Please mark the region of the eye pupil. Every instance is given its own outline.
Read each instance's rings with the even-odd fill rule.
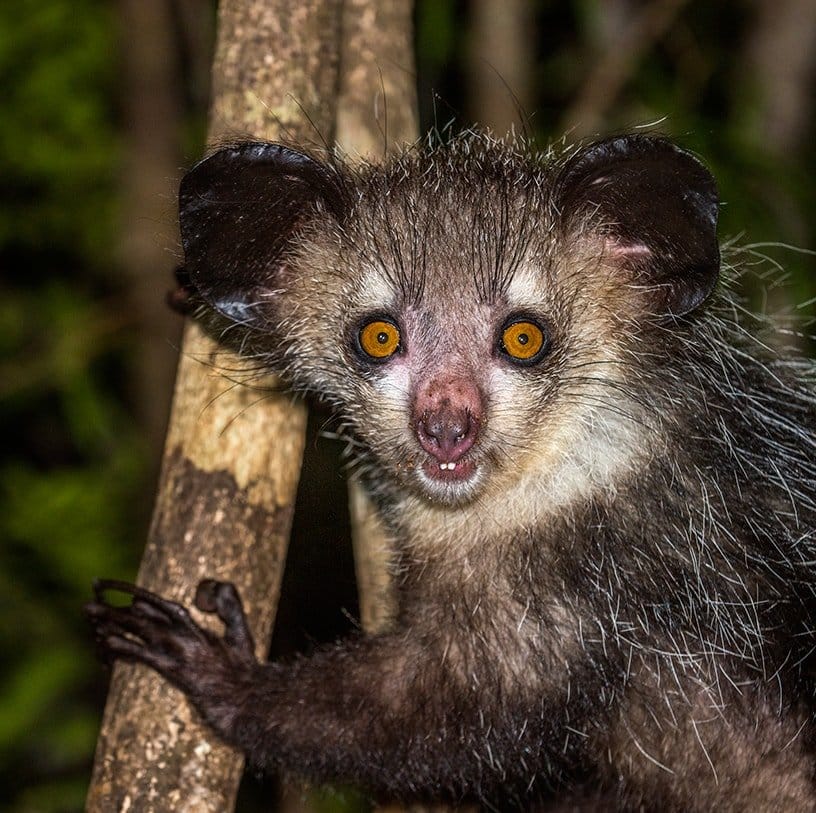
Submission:
[[[525,333],[520,333],[516,338],[517,342],[522,345],[526,345],[529,341],[529,336]]]
[[[382,331],[377,334],[376,340],[379,344],[383,345],[387,344],[389,340],[389,336],[386,332]]]

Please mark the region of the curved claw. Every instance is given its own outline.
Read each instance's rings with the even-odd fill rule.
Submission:
[[[104,601],[104,593],[110,590],[116,591],[136,596],[142,594],[145,596],[153,596],[154,594],[132,583],[114,579],[103,579],[95,578],[92,583],[93,590],[96,598],[100,601]]]
[[[93,590],[98,603],[105,606],[112,606],[105,600],[104,595],[107,591],[116,591],[133,596],[134,600],[130,607],[141,609],[145,615],[150,615],[152,610],[155,617],[155,611],[162,613],[169,619],[174,619],[193,632],[201,630],[186,608],[178,603],[164,598],[135,584],[115,579],[94,579],[93,584]]]

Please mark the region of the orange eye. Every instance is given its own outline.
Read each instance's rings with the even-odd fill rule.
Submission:
[[[374,320],[363,327],[359,334],[359,344],[363,351],[369,356],[376,359],[385,359],[394,354],[399,348],[401,339],[399,330],[393,323],[382,320]]]
[[[533,358],[543,349],[545,342],[545,337],[542,329],[532,322],[521,320],[510,324],[504,329],[501,339],[501,347],[512,359],[527,361]]]

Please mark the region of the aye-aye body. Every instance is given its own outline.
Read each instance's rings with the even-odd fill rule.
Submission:
[[[202,582],[195,602],[225,622],[223,638],[201,631],[182,608],[134,587],[130,609],[114,609],[104,600],[105,581],[89,608],[100,642],[113,656],[145,662],[181,689],[215,731],[261,767],[283,768],[315,780],[344,780],[402,798],[477,799],[496,809],[582,806],[588,810],[815,810],[811,671],[816,553],[816,412],[812,365],[778,358],[747,332],[734,299],[719,280],[715,181],[699,161],[663,138],[640,135],[612,138],[555,157],[469,134],[446,146],[412,151],[386,165],[353,169],[264,142],[221,148],[194,168],[181,183],[181,226],[189,284],[197,300],[231,324],[246,350],[300,390],[325,398],[339,414],[361,479],[392,537],[399,613],[391,631],[355,636],[288,663],[257,663],[237,593],[228,583]]]

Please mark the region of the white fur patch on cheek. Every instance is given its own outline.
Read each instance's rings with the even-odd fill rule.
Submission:
[[[491,372],[489,382],[492,417],[490,421],[493,436],[499,444],[506,444],[506,459],[510,464],[500,473],[501,491],[497,493],[500,498],[494,509],[510,522],[513,516],[529,512],[530,497],[535,505],[560,506],[599,490],[612,488],[616,478],[632,466],[645,445],[637,416],[628,417],[633,405],[616,404],[616,410],[605,409],[604,404],[610,397],[609,391],[590,386],[570,390],[566,398],[556,396],[543,407],[530,392],[530,384],[514,370],[496,366]]]
[[[382,365],[382,372],[372,380],[372,386],[380,395],[392,401],[404,404],[406,409],[406,417],[410,399],[410,370],[407,364],[394,363]]]
[[[518,374],[514,371],[494,366],[491,370],[488,380],[489,393],[491,400],[500,405],[505,405],[518,389]]]
[[[537,434],[538,425],[547,419],[539,414],[540,409],[537,397],[526,380],[517,370],[494,366],[491,371],[487,382],[488,402],[487,427],[490,436],[501,446],[505,446],[504,451],[508,460],[518,462],[529,454],[530,448],[538,443]]]
[[[489,407],[488,419],[499,433],[510,431],[518,431],[523,427],[530,428],[537,413],[537,397],[523,375],[517,370],[494,366],[487,380],[487,395]]]

